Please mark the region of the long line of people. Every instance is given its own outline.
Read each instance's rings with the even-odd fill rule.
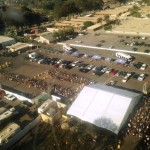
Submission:
[[[70,98],[71,97],[75,97],[77,94],[80,88],[78,88],[75,90],[74,90],[70,87],[66,87],[59,84],[50,84],[43,80],[39,80],[41,79],[27,77],[23,75],[20,75],[12,73],[1,73],[1,76],[6,79],[10,81],[13,81],[18,83],[27,85],[30,89],[30,87],[34,87],[39,89],[43,91],[47,91],[50,86],[51,92],[56,93],[59,95]]]
[[[145,145],[142,146],[149,147],[150,145],[150,116],[150,98],[144,98],[142,102],[138,105],[140,105],[138,109],[136,111],[134,116],[132,116],[128,123],[127,128],[125,132],[125,137],[131,134],[134,136],[138,137],[139,139],[139,141],[144,141],[141,143]]]
[[[73,83],[83,84],[86,85],[91,83],[91,80],[88,78],[81,76],[80,76],[76,74],[72,74],[57,70],[57,69],[53,70],[49,70],[48,72],[48,75],[53,78],[57,78],[59,80],[63,81],[67,81]]]
[[[58,84],[54,84],[53,83],[51,92],[54,93],[58,93],[56,94],[66,97],[70,98],[68,97],[72,97],[76,95],[76,90],[75,92],[72,88],[71,90],[71,87],[64,87]]]
[[[18,83],[28,85],[29,89],[31,87],[35,87],[41,90],[45,91],[47,90],[47,86],[48,86],[47,82],[43,81],[45,80],[40,80],[35,78],[31,78],[23,75],[20,75],[12,73],[1,73],[1,76],[6,79],[10,81],[14,81]]]

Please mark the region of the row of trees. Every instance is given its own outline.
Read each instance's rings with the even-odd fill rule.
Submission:
[[[68,28],[56,31],[53,33],[53,39],[56,41],[63,41],[68,39],[71,38],[71,37],[76,35],[76,33],[74,31],[73,27],[68,27]]]

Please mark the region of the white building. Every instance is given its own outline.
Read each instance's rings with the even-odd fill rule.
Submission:
[[[37,42],[48,44],[52,43],[54,40],[52,34],[53,33],[46,32],[44,33],[42,33],[39,37],[35,39]]]
[[[0,36],[0,45],[3,47],[9,46],[16,43],[15,39],[8,37],[4,36]]]
[[[141,96],[141,94],[122,89],[117,88],[109,86],[98,84],[93,84],[83,88],[83,89],[72,105],[69,109],[67,113],[67,114],[75,116],[83,120],[91,123],[94,124],[99,127],[104,128],[113,132],[117,135],[124,124],[125,124],[130,114],[135,106],[138,102]]]
[[[20,52],[28,49],[33,46],[33,45],[26,43],[17,42],[17,43],[10,46],[5,47],[7,48],[9,52],[13,52],[20,51]]]
[[[12,123],[8,124],[1,132],[0,130],[0,145],[1,145],[9,140],[9,138],[13,136],[18,132],[20,131],[20,126],[18,124],[14,123]]]

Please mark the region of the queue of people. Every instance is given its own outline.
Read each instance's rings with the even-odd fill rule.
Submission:
[[[80,76],[76,74],[70,74],[66,72],[60,71],[56,69],[54,70],[50,70],[48,71],[48,75],[52,78],[57,78],[58,80],[71,82],[72,83],[84,84],[87,85],[91,82],[90,79],[86,78],[82,76]]]
[[[75,95],[75,91],[70,88],[72,87],[64,87],[58,84],[53,84],[51,92],[54,93],[56,93],[61,96],[68,97],[68,98],[74,96]]]
[[[147,147],[149,147],[150,145],[150,116],[150,98],[144,98],[142,102],[140,103],[139,101],[139,107],[136,111],[134,115],[135,116],[132,116],[127,125],[127,127],[125,131],[125,137],[126,137],[132,134],[134,136],[138,137],[140,142],[141,140],[142,142],[142,146]]]
[[[47,82],[46,82],[43,80],[38,79],[34,78],[27,77],[23,75],[20,75],[12,73],[1,73],[1,76],[6,79],[10,81],[14,81],[20,83],[20,84],[24,84],[28,85],[29,89],[30,87],[34,87],[37,88],[43,91],[46,91],[47,90],[47,86],[48,86]]]

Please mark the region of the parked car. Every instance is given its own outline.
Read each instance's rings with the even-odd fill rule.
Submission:
[[[82,43],[82,41],[78,40],[74,42],[78,43]]]
[[[139,75],[140,74],[135,74],[131,77],[134,79],[138,79]]]
[[[104,66],[101,70],[101,72],[105,73],[109,68],[105,67]]]
[[[115,70],[111,72],[111,75],[115,75],[118,71],[119,70]]]
[[[40,59],[39,61],[38,59],[38,64],[43,64],[44,63],[44,59]]]
[[[80,68],[79,71],[86,73],[90,71],[89,69],[85,68]]]
[[[101,44],[97,44],[96,47],[101,47],[103,45]]]
[[[100,76],[104,74],[104,72],[98,71],[97,71],[92,74],[99,76]]]
[[[92,65],[88,65],[86,68],[86,69],[90,70],[95,67]]]
[[[147,64],[142,64],[142,66],[140,68],[141,70],[145,70],[147,68]]]
[[[120,76],[122,72],[123,71],[119,71],[114,75],[116,76]]]
[[[139,49],[137,48],[132,48],[133,51],[137,51]]]
[[[106,72],[108,74],[112,72],[114,70],[112,68],[108,68]]]
[[[124,83],[128,81],[134,73],[135,72],[128,72],[124,78],[123,78],[122,82],[124,82]]]
[[[146,53],[150,53],[150,50],[147,49],[143,52]]]
[[[143,81],[145,79],[146,75],[144,74],[140,74],[138,78],[138,81]]]

